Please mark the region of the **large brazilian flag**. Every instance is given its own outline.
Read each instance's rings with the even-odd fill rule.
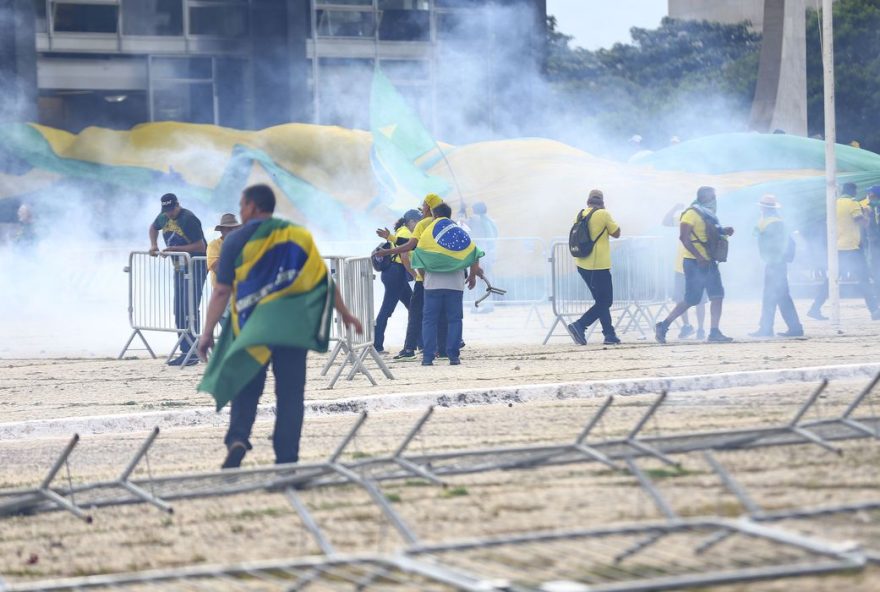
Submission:
[[[281,219],[271,218],[263,222],[245,245],[237,261],[233,286],[231,314],[224,324],[220,338],[197,390],[213,394],[218,411],[236,396],[270,360],[272,346],[305,348],[321,352],[327,352],[335,292],[325,264],[318,251],[309,230]]]
[[[440,218],[433,221],[423,232],[413,253],[411,260],[413,268],[434,272],[451,272],[465,269],[485,254],[478,249],[467,232],[450,219],[446,218]]]

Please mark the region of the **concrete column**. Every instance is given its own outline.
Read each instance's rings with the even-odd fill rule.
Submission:
[[[35,28],[35,16],[32,0],[0,0],[0,121],[35,121],[37,116],[37,80]]]

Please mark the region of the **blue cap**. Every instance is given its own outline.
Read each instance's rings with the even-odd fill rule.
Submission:
[[[880,197],[880,185],[875,185],[870,187],[867,191],[867,193],[876,195],[876,196]]]

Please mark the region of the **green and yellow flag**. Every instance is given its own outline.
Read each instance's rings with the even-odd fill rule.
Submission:
[[[236,396],[270,360],[272,346],[305,348],[321,352],[327,351],[334,300],[334,289],[325,265],[308,230],[302,227],[280,219],[270,218],[261,224],[246,244],[236,263],[232,297],[231,315],[224,324],[220,338],[197,390],[213,394],[218,411]]]
[[[440,218],[433,221],[423,232],[413,253],[411,260],[413,268],[434,272],[451,272],[465,269],[485,254],[478,249],[467,232],[450,219],[446,218]]]

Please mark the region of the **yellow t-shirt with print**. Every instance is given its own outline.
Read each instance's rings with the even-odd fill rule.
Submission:
[[[688,237],[699,254],[705,258],[709,259],[705,245],[708,241],[706,224],[701,215],[694,208],[688,208],[682,216],[680,222],[692,226],[692,232]],[[681,248],[683,259],[697,259],[694,255],[682,245]]]
[[[389,237],[389,241],[391,242],[392,246],[397,246],[399,240],[404,238],[407,242],[412,236],[411,231],[405,226],[401,226],[394,234]],[[392,256],[392,263],[401,263],[401,259],[399,254]]]
[[[837,224],[837,247],[839,251],[851,251],[859,248],[861,240],[861,229],[857,218],[863,216],[863,211],[861,205],[856,201],[849,197],[839,197],[836,202]]]
[[[206,254],[207,262],[207,267],[210,272],[210,276],[212,287],[216,285],[216,272],[211,268],[219,263],[222,247],[223,237],[212,240],[207,246]]]
[[[597,209],[590,219],[588,226],[591,239],[596,241],[589,256],[575,259],[577,267],[587,270],[605,270],[611,268],[610,244],[609,235],[615,233],[620,228],[607,209]],[[594,208],[589,208],[580,212],[579,219],[586,218]]]
[[[426,228],[434,221],[433,217],[428,216],[424,218],[417,223],[412,232],[412,238],[419,239]],[[423,281],[423,277],[419,270],[415,270],[416,274],[415,281],[419,282]]]

